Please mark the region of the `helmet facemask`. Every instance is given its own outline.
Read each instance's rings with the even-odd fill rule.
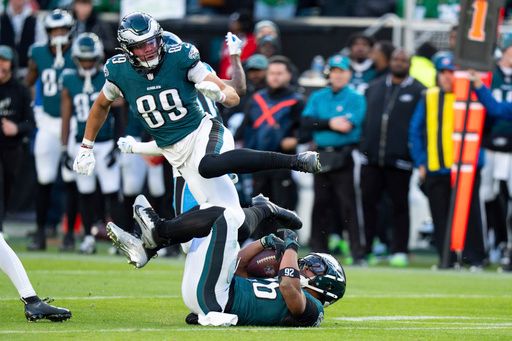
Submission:
[[[303,288],[307,288],[318,293],[323,304],[327,306],[334,303],[344,295],[346,284],[345,274],[341,266],[336,260],[335,258],[327,254],[317,253],[312,253],[303,258],[299,259],[299,267],[301,274],[300,282]],[[307,277],[305,275],[305,271],[306,269],[312,272],[315,276]]]
[[[79,75],[85,79],[83,91],[86,93],[92,93],[94,90],[92,84],[92,78],[101,68],[104,57],[103,45],[97,35],[93,33],[82,33],[77,38],[73,44],[71,53],[73,60],[77,67]]]
[[[44,24],[49,40],[50,45],[56,49],[56,56],[54,62],[54,67],[61,68],[64,66],[63,47],[71,42],[71,37],[74,26],[74,21],[71,15],[67,11],[56,9],[46,16],[44,20]],[[54,35],[55,30],[59,30],[63,33],[61,34]]]
[[[128,15],[122,19],[118,32],[117,38],[120,44],[121,50],[125,55],[131,64],[137,69],[143,72],[148,73],[158,67],[163,57],[163,49],[162,30],[158,22],[147,14],[137,12]]]

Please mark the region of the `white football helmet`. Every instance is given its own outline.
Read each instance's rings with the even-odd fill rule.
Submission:
[[[46,16],[44,20],[44,25],[51,45],[64,45],[69,43],[74,25],[74,20],[72,16],[67,11],[59,9],[55,9]],[[51,31],[57,28],[63,28],[67,29],[67,33],[63,35],[53,36],[52,38]]]

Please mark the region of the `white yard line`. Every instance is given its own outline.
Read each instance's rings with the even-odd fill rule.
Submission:
[[[163,295],[141,296],[126,296],[119,295],[115,296],[59,296],[53,297],[59,300],[105,300],[126,299],[172,299],[181,298],[181,295]],[[11,297],[10,298],[4,297],[0,297],[0,301],[19,301],[19,298],[15,298]]]
[[[223,327],[178,327],[174,328],[143,328],[139,329],[135,328],[92,329],[56,330],[0,330],[0,335],[13,334],[67,334],[90,333],[122,333],[145,332],[192,332],[215,331],[225,333],[227,328]],[[321,330],[395,330],[399,331],[418,330],[430,331],[443,330],[460,330],[461,326],[447,327],[438,327],[434,326],[426,327],[365,327],[343,326],[337,326],[335,327],[303,328],[275,327],[230,327],[230,332],[235,333],[238,331],[253,331],[257,332],[264,331],[290,331],[301,330],[301,332],[311,332],[315,333]],[[512,329],[512,324],[486,324],[479,326],[467,326],[463,328],[466,330],[485,330]]]

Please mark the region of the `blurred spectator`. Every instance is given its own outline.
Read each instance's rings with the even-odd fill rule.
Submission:
[[[0,142],[0,235],[3,230],[3,222],[6,207],[13,185],[18,174],[18,170],[21,163],[23,154],[22,147],[22,139],[31,133],[35,127],[34,117],[31,105],[31,97],[28,89],[19,82],[13,74],[14,68],[14,51],[8,46],[4,45],[0,45],[0,115],[1,119]]]
[[[512,271],[512,256],[511,237],[509,233],[512,228],[512,214],[510,210],[512,206],[512,156],[509,148],[509,152],[497,151],[486,157],[486,164],[488,159],[492,169],[488,168],[487,163],[482,172],[482,183],[487,181],[492,183],[484,185],[483,191],[484,199],[488,199],[490,195],[500,191],[505,192],[508,203],[508,212],[506,220],[506,229],[508,233],[506,248],[501,256],[500,264],[507,271]],[[493,118],[499,118],[495,121],[491,120],[493,122],[491,132],[498,133],[500,128],[506,128],[508,123],[512,123],[512,102],[506,100],[502,102],[498,102],[487,88],[483,85],[478,76],[472,71],[472,76],[478,98],[485,107],[487,112],[486,122]],[[502,137],[495,140],[496,142],[500,141],[504,144],[500,147],[507,149],[507,143],[504,143],[506,139],[506,135],[510,134],[510,130],[501,132]],[[493,85],[495,85],[495,79],[501,80],[499,72],[496,78],[493,77]],[[496,88],[493,93],[499,94],[502,89]],[[492,220],[488,219],[488,223],[496,223],[496,217]],[[499,238],[499,231],[496,231],[496,237]],[[501,186],[497,187],[497,182],[501,182]],[[503,56],[507,55],[508,47]],[[494,188],[491,187],[494,182]],[[489,214],[496,213],[495,211]]]
[[[393,254],[389,263],[394,266],[404,266],[408,265],[409,213],[408,195],[409,187],[409,182],[412,171],[412,164],[407,142],[408,138],[409,121],[424,89],[423,85],[409,76],[410,56],[402,49],[398,49],[393,52],[390,64],[390,75],[382,77],[371,84],[366,93],[367,105],[366,117],[363,129],[361,149],[362,154],[361,185],[367,254],[370,255],[378,219],[377,206],[384,190],[389,194],[393,205],[393,237],[391,243],[391,250]]]
[[[103,12],[120,13],[120,0],[94,0],[94,8],[95,8],[97,12]]]
[[[376,73],[376,78],[385,75],[389,73],[389,65],[392,54],[395,48],[393,44],[389,41],[383,41],[379,41],[375,43],[370,54],[371,58],[373,62]]]
[[[284,20],[293,18],[296,13],[298,0],[255,0],[254,7],[254,15],[257,20],[265,19]]]
[[[451,170],[454,158],[454,145],[452,137],[455,119],[454,108],[455,97],[453,93],[453,86],[455,65],[451,56],[446,56],[436,60],[437,78],[439,87],[433,87],[428,89],[418,105],[411,120],[409,136],[411,151],[415,166],[418,167],[420,180],[428,199],[434,225],[434,241],[440,260],[443,254],[447,226],[452,223],[448,221],[451,196]],[[485,255],[483,244],[483,233],[479,194],[480,180],[479,171],[477,171],[471,201],[465,247],[462,255],[464,260],[474,266],[482,266]],[[453,267],[457,257],[452,253],[450,257],[450,267]],[[482,152],[479,158],[479,170],[483,160]]]
[[[426,18],[434,18],[446,21],[454,22],[457,20],[460,9],[460,0],[416,0],[416,3],[413,14],[413,19],[418,20],[422,20]],[[396,13],[403,18],[405,14],[405,4],[407,0],[396,0]]]
[[[73,15],[75,19],[75,28],[72,35],[75,37],[84,32],[92,32],[99,36],[104,46],[106,58],[108,58],[116,54],[115,49],[118,45],[116,38],[110,26],[101,20],[95,10],[94,11],[92,0],[74,0],[73,5]]]
[[[21,78],[26,74],[28,63],[28,51],[30,46],[35,42],[40,42],[44,41],[45,37],[44,29],[33,13],[30,5],[27,0],[9,0],[6,10],[0,17],[0,44],[4,44],[9,46],[15,50],[18,58],[18,71],[16,77]]]
[[[359,32],[356,32],[350,36],[348,41],[349,55],[351,62],[352,80],[351,78],[350,84],[358,91],[363,94],[366,90],[369,84],[376,76],[376,72],[371,58],[370,57],[370,53],[374,44],[374,39]]]
[[[481,172],[482,180],[480,192],[485,204],[488,230],[494,230],[494,244],[490,246],[500,254],[504,250],[504,246],[512,235],[507,238],[507,223],[512,229],[512,206],[508,203],[512,201],[512,121],[497,118],[487,115],[482,141],[482,145],[485,150],[485,164]],[[491,86],[492,96],[499,102],[512,102],[512,34],[502,34],[501,44],[502,55],[494,69]],[[507,220],[507,212],[509,217]]]
[[[244,127],[246,127],[244,133],[245,147],[254,149],[294,154],[298,141],[300,118],[304,105],[302,96],[290,87],[290,83],[292,76],[292,68],[290,60],[283,56],[273,56],[269,61],[266,78],[267,86],[253,95],[246,106]],[[297,199],[297,192],[295,183],[289,170],[274,170],[270,171],[258,172],[253,174],[253,191],[254,195],[262,193],[279,206],[294,210]],[[259,232],[262,236],[269,233],[269,227],[265,226]]]
[[[253,22],[250,13],[244,12],[236,12],[231,15],[229,19],[229,31],[238,36],[243,42],[241,55],[240,56],[242,62],[248,59],[255,52],[257,47],[253,33]],[[219,77],[223,79],[231,79],[231,64],[229,50],[225,41],[221,51],[221,57],[219,69]]]
[[[263,55],[267,58],[269,58],[280,53],[280,46],[279,41],[277,38],[270,35],[267,35],[262,37],[262,38],[258,40],[257,52]]]
[[[437,50],[431,43],[426,42],[421,45],[418,48],[415,55],[412,57],[411,61],[410,76],[416,79],[421,82],[424,86],[428,88],[432,87],[436,85],[436,70],[432,61],[433,56],[436,54]]]
[[[224,121],[228,122],[228,126],[234,133],[235,142],[242,140],[245,128],[245,124],[249,121],[244,121],[244,111],[248,101],[250,100],[254,93],[262,89],[266,86],[266,73],[268,66],[268,59],[264,56],[260,54],[255,54],[247,60],[245,67],[246,73],[246,95],[241,97],[239,105],[230,109],[223,116]]]
[[[364,241],[360,239],[363,234],[359,231],[354,186],[354,162],[352,158],[352,152],[360,141],[361,127],[366,107],[365,97],[347,85],[351,77],[350,60],[346,57],[338,55],[331,58],[328,63],[330,86],[312,93],[303,112],[303,124],[305,128],[313,131],[313,139],[317,147],[322,165],[322,172],[314,175],[314,187],[315,195],[312,222],[311,248],[320,252],[327,252],[327,235],[332,232],[342,235],[341,227],[345,227],[349,234],[352,257],[356,264],[360,264],[365,256]],[[343,226],[336,226],[339,220],[343,221]],[[334,218],[341,215],[338,219]]]
[[[254,35],[256,39],[256,40],[260,40],[262,37],[267,36],[271,36],[279,40],[280,38],[280,32],[278,26],[273,22],[269,20],[263,20],[258,22],[255,26],[254,31]]]
[[[357,2],[353,2],[352,16],[361,17],[379,17],[384,15],[388,13],[394,13],[396,0],[358,0]]]

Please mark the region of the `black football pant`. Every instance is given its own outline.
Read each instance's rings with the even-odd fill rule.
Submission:
[[[353,161],[351,164],[340,170],[323,173],[315,174],[314,179],[314,190],[315,196],[312,216],[311,247],[313,251],[327,252],[327,240],[328,235],[331,231],[335,231],[341,235],[343,226],[348,232],[352,256],[355,260],[363,258],[365,254],[364,243],[364,233],[360,228],[358,223],[354,184],[353,167]],[[342,226],[337,225],[342,220]]]
[[[0,148],[0,232],[3,231],[3,221],[5,217],[7,203],[18,171],[23,153],[21,146],[14,146],[12,147],[8,147]]]
[[[295,210],[298,198],[297,187],[290,170],[284,170],[280,170],[264,171],[253,173],[253,196],[260,194],[269,197],[270,200],[281,207],[291,210]],[[254,237],[259,238],[275,231],[275,227],[265,223],[262,223]]]
[[[434,225],[434,235],[436,248],[440,257],[442,256],[447,227],[452,223],[448,221],[449,215],[450,203],[452,190],[451,185],[450,174],[444,175],[431,175],[427,176],[425,185]],[[482,221],[479,191],[480,185],[480,175],[478,170],[475,178],[471,201],[466,234],[465,245],[462,255],[462,262],[473,265],[482,265],[486,256],[484,245],[484,233]],[[456,260],[453,252],[450,257],[451,264]]]
[[[409,205],[408,201],[409,183],[412,172],[395,168],[364,165],[361,169],[361,185],[363,209],[365,231],[366,235],[366,254],[371,253],[373,241],[376,235],[377,222],[379,218],[377,212],[377,208],[384,190],[388,193],[392,203],[392,211],[393,227],[391,245],[391,253],[408,253],[409,227]]]

